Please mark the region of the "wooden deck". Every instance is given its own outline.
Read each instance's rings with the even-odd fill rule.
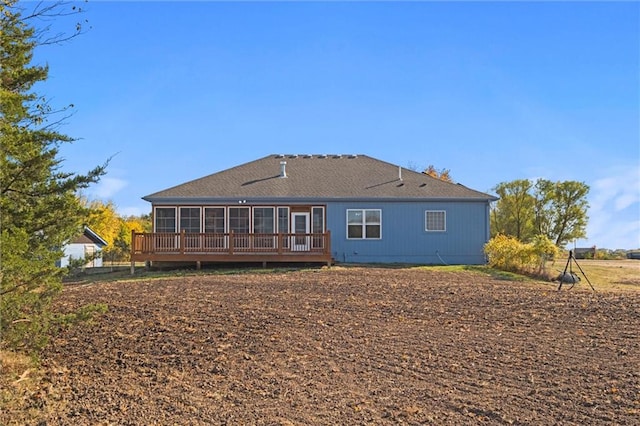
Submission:
[[[133,231],[132,236],[132,243],[131,262],[149,261],[154,262],[194,262],[199,263],[230,262],[287,262],[326,263],[330,265],[332,261],[331,254],[330,232],[305,234],[297,233],[260,234],[212,233],[137,233]]]

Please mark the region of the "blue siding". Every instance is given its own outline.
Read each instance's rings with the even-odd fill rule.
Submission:
[[[332,250],[334,259],[339,262],[354,263],[464,264],[485,264],[483,248],[489,237],[489,205],[487,201],[413,202],[384,202],[327,202],[327,228],[332,234]],[[378,240],[347,240],[346,209],[382,209],[382,238]],[[446,232],[426,232],[425,227],[425,213],[428,209],[446,211]]]

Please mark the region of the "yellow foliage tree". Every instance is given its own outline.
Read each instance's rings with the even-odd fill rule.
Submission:
[[[84,200],[84,202],[89,211],[86,224],[88,226],[105,240],[108,244],[104,251],[110,251],[119,232],[122,220],[117,213],[115,205],[110,201],[106,203],[98,200],[90,201]]]
[[[541,275],[545,273],[545,261],[555,258],[558,252],[558,248],[545,235],[539,235],[535,237],[531,243],[523,243],[513,237],[500,234],[488,241],[484,248],[489,260],[489,266],[501,270],[519,273]]]
[[[450,174],[450,170],[444,168],[440,170],[437,170],[434,165],[429,165],[424,171],[423,173],[435,178],[448,182],[453,182],[453,181]]]

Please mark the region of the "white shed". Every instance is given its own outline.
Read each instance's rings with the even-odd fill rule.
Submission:
[[[107,242],[95,232],[85,225],[83,233],[70,241],[71,242],[64,247],[64,256],[60,259],[59,264],[60,267],[65,267],[69,265],[69,261],[71,258],[80,259],[98,254],[84,266],[86,267],[102,267],[102,258],[100,253],[107,244]]]

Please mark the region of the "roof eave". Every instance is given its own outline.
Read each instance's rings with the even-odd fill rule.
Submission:
[[[94,231],[90,228],[88,226],[84,226],[84,234],[90,239],[97,245],[106,246],[108,245],[108,243]]]
[[[279,202],[314,203],[335,202],[492,202],[499,199],[491,196],[483,197],[386,197],[249,197],[245,197],[239,196],[237,197],[143,197],[144,200],[153,204],[175,205],[184,204],[246,204],[266,203],[273,204]]]

